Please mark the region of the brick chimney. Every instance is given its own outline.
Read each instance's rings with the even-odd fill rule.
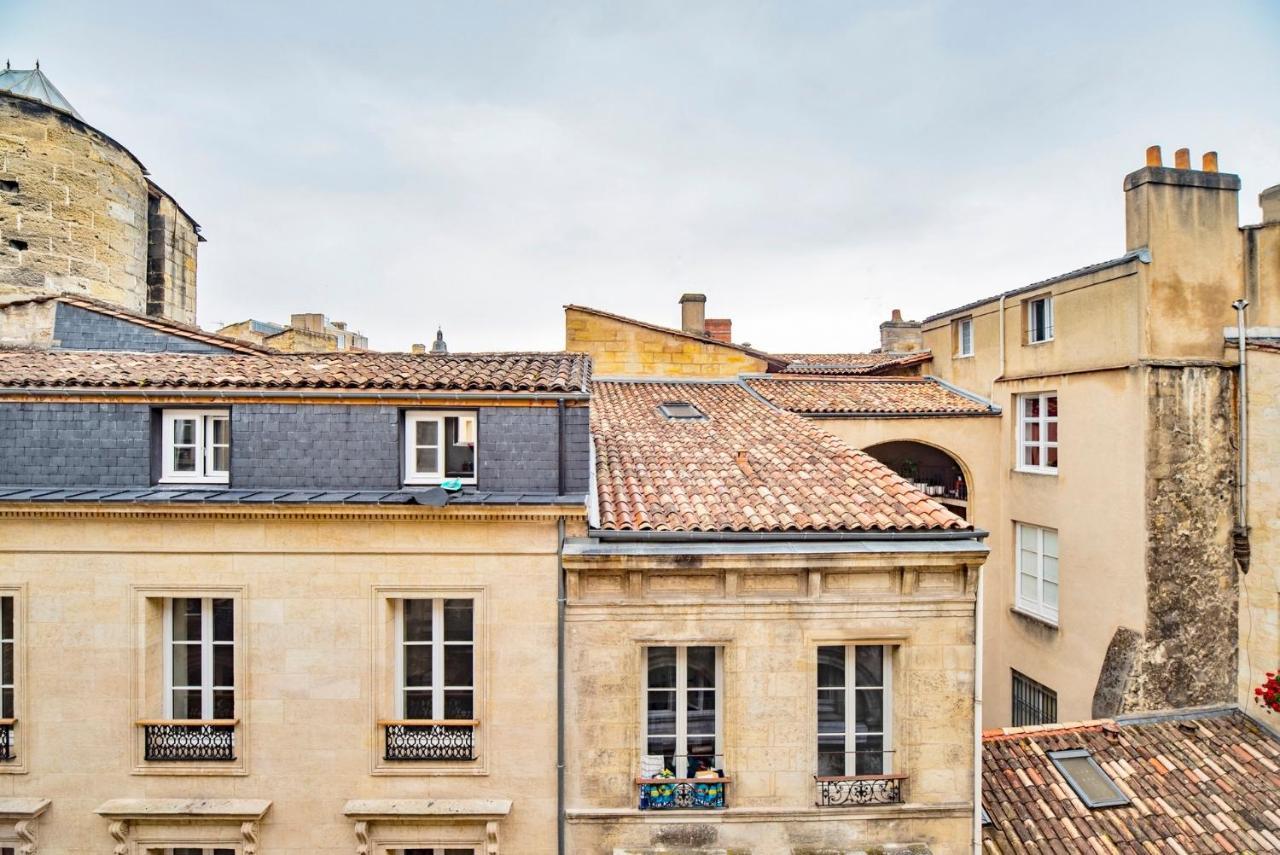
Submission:
[[[732,343],[732,323],[731,319],[717,319],[707,318],[705,321],[705,332],[708,337],[716,341],[726,343]]]
[[[681,308],[681,328],[685,332],[700,336],[706,335],[705,309],[706,298],[704,294],[692,293],[685,293],[679,300]]]
[[[888,352],[908,352],[920,350],[923,346],[922,327],[920,321],[908,321],[904,320],[900,309],[893,309],[890,320],[880,323],[881,351]]]

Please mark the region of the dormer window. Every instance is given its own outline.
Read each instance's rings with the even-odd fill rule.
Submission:
[[[225,484],[229,483],[229,467],[231,448],[229,410],[166,409],[162,414],[162,483],[192,483]]]
[[[688,402],[676,401],[669,401],[661,404],[658,409],[666,418],[676,420],[700,420],[706,418],[705,414],[694,405]]]
[[[405,484],[438,484],[444,481],[456,479],[465,484],[476,484],[477,438],[477,417],[475,412],[455,411],[411,411],[405,414]]]

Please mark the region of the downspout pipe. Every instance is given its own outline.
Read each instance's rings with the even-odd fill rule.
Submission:
[[[1249,440],[1248,423],[1247,325],[1246,311],[1250,301],[1242,297],[1232,304],[1237,313],[1237,335],[1238,357],[1237,400],[1239,427],[1238,435],[1237,518],[1233,533],[1233,553],[1241,572],[1248,573],[1251,552],[1248,519],[1248,444]]]
[[[557,785],[557,855],[566,855],[565,755],[566,727],[565,705],[566,641],[566,583],[564,563],[565,519],[561,516],[558,521],[558,543],[557,564],[558,575],[557,612]]]
[[[983,667],[984,645],[983,599],[985,572],[981,567],[977,574],[975,609],[974,713],[974,735],[973,830],[973,855],[982,855],[982,781],[983,759],[982,727],[983,713]]]

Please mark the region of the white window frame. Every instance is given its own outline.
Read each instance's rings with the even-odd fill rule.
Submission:
[[[214,461],[211,423],[218,419],[227,419],[228,441],[225,445],[229,459],[231,446],[230,429],[230,411],[226,409],[165,409],[162,413],[162,472],[161,483],[198,483],[229,484],[229,470],[218,470],[212,465]],[[195,420],[196,472],[178,472],[174,466],[175,423],[181,420]]]
[[[1054,311],[1052,294],[1043,294],[1043,295],[1031,298],[1026,301],[1027,344],[1032,345],[1053,341],[1055,337]],[[1038,330],[1034,324],[1034,304],[1043,302],[1045,307],[1043,328]],[[1040,332],[1040,337],[1036,337],[1036,332]]]
[[[474,411],[417,410],[405,412],[404,452],[404,484],[438,484],[446,480],[445,418],[458,418],[461,433],[462,419],[470,419],[472,424],[471,432],[475,439],[473,446],[476,473],[471,476],[458,479],[464,485],[476,485],[480,459],[480,451],[478,439],[478,413]],[[437,468],[433,471],[419,471],[416,467],[416,452],[419,447],[416,442],[416,425],[422,422],[436,422],[438,442]]]
[[[966,358],[974,356],[973,325],[973,316],[958,319],[956,323],[956,358]]]
[[[687,653],[690,648],[709,647],[715,650],[715,686],[711,691],[715,693],[716,707],[713,761],[717,759],[724,764],[724,711],[726,696],[724,681],[724,645],[716,643],[655,643],[645,644],[642,650],[641,756],[648,755],[649,731],[648,703],[649,691],[649,652],[651,648],[674,647],[676,654],[676,677],[675,681],[676,709],[674,764],[680,766],[678,758],[683,758],[686,774],[688,765],[688,695],[689,691]],[[673,769],[677,778],[687,777],[678,769]],[[670,738],[671,734],[654,734],[658,738]],[[709,691],[704,688],[696,687],[692,691]],[[660,687],[656,690],[667,691],[668,689]]]
[[[1017,455],[1015,469],[1020,472],[1050,475],[1057,475],[1060,467],[1060,424],[1061,402],[1057,391],[1042,392],[1016,395],[1015,400],[1016,409]],[[1035,417],[1027,417],[1025,403],[1031,400],[1038,400],[1040,414]],[[1041,463],[1033,465],[1026,462],[1027,450],[1032,448],[1038,449]],[[1026,439],[1027,427],[1031,424],[1037,424],[1039,428],[1039,439],[1033,441]],[[1058,452],[1057,461],[1052,465],[1047,464],[1050,448]],[[1049,440],[1049,425],[1057,426],[1058,439]],[[1052,397],[1055,401],[1055,405],[1058,415],[1049,416],[1049,401]]]
[[[844,663],[845,685],[841,687],[816,684],[814,699],[816,704],[819,692],[826,690],[843,690],[845,694],[845,722],[843,731],[845,751],[845,778],[857,775],[856,753],[858,736],[856,702],[858,689],[879,689],[882,693],[882,730],[878,732],[864,731],[863,736],[880,736],[882,741],[882,762],[881,775],[893,774],[893,655],[895,648],[889,645],[849,643],[843,645],[822,643],[819,647],[840,646],[844,648]],[[882,686],[862,686],[857,683],[856,652],[858,647],[879,647],[882,652]],[[821,736],[839,735],[838,732],[819,729],[816,734],[816,748],[821,751]],[[852,755],[854,759],[851,765],[847,758]],[[815,649],[815,660],[819,652]]]
[[[472,698],[472,720],[478,719],[477,660],[478,629],[477,624],[478,603],[475,597],[466,596],[432,597],[401,597],[394,601],[395,616],[394,625],[395,655],[395,717],[404,721],[406,715],[405,694],[410,687],[405,686],[405,649],[408,645],[430,646],[432,650],[432,716],[425,721],[445,721],[445,691],[470,691]],[[406,641],[404,630],[404,602],[409,599],[431,600],[432,604],[432,626],[431,641]],[[445,639],[444,605],[446,599],[470,600],[472,607],[472,629],[470,641],[449,641]],[[445,646],[470,646],[472,665],[471,686],[447,685],[445,681]],[[422,687],[411,687],[420,691]]]
[[[17,597],[10,593],[0,592],[0,609],[6,601],[10,612],[10,634],[6,636],[3,631],[3,622],[0,620],[0,690],[8,689],[12,697],[12,707],[7,718],[1,705],[0,707],[0,718],[17,719],[18,700],[16,672],[18,665],[18,654],[16,642],[18,616],[17,612],[18,604]],[[6,647],[9,651],[9,668],[5,670],[3,652]]]
[[[178,690],[201,690],[201,719],[207,721],[216,720],[213,713],[214,691],[231,691],[235,708],[234,713],[238,714],[239,698],[235,686],[215,685],[214,680],[214,646],[231,646],[233,653],[233,680],[235,658],[235,628],[234,611],[238,605],[236,598],[219,596],[215,599],[231,599],[233,611],[233,641],[213,641],[213,597],[199,597],[167,597],[163,599],[163,658],[164,680],[163,714],[165,719],[173,719],[173,693]],[[201,649],[201,686],[175,686],[173,676],[173,604],[176,599],[201,599],[201,638],[198,643]],[[194,646],[197,642],[179,642]]]
[[[1060,538],[1058,530],[1025,523],[1017,522],[1015,526],[1015,545],[1016,601],[1018,610],[1028,613],[1056,626],[1059,620],[1061,595],[1060,558]],[[1053,583],[1057,586],[1059,606],[1051,606],[1046,603],[1044,595],[1046,562],[1045,533],[1053,534],[1055,554],[1051,555],[1054,561],[1055,579]],[[1024,544],[1036,555],[1035,567],[1027,568],[1024,564]],[[1024,580],[1025,575],[1035,578],[1035,590],[1029,590]],[[1028,543],[1028,538],[1033,538],[1032,542]]]

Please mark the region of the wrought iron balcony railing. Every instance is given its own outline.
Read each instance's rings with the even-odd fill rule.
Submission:
[[[712,778],[692,778],[656,777],[652,778],[637,778],[636,783],[639,789],[639,809],[644,810],[723,809],[726,805],[726,790],[732,779],[726,777]]]
[[[9,718],[7,719],[0,719],[0,761],[5,761],[15,759],[13,743],[13,727],[17,719]]]
[[[235,733],[238,719],[218,720],[144,720],[137,723],[144,731],[144,759],[149,762],[230,762],[235,760]]]
[[[470,761],[476,759],[475,729],[480,723],[476,720],[392,720],[378,722],[385,730],[384,759],[388,761]]]
[[[884,775],[838,776],[815,776],[817,792],[817,805],[822,807],[835,806],[881,805],[902,803],[904,785],[908,777],[904,774],[888,774]]]

